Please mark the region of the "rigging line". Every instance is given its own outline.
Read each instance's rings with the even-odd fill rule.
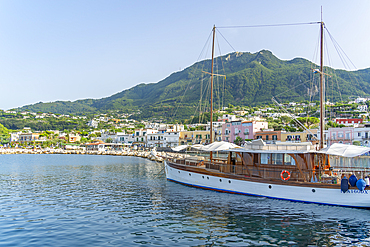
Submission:
[[[210,43],[210,40],[212,36],[212,31],[211,31],[205,44],[199,56],[197,61],[199,62],[204,51],[207,46],[207,50],[209,46],[208,44]]]
[[[332,67],[331,58],[327,44],[326,42],[326,52],[328,60],[329,67],[326,68],[326,70],[328,70],[330,69],[335,76],[335,80],[337,85],[338,92],[340,97],[341,102],[342,101],[342,97],[341,92],[339,85],[337,76],[336,75],[336,70],[331,68]],[[332,100],[335,101],[334,93],[334,89],[333,82],[331,87],[332,91]],[[329,86],[329,80],[326,81],[328,88]],[[332,109],[331,107],[330,109]]]
[[[218,29],[216,29],[217,31],[221,36],[227,43],[228,45],[229,43],[229,45],[234,51],[235,53],[236,51],[234,48],[229,42]]]
[[[179,109],[180,105],[183,105],[183,100],[185,97],[186,92],[187,92],[192,81],[193,80],[189,80],[189,81],[185,89],[184,93],[181,98],[180,103],[178,104],[176,109],[173,114],[171,119],[173,120]],[[207,46],[209,50],[209,45],[212,35],[212,31],[211,31],[205,44],[198,58],[198,62],[199,62],[202,56],[202,54],[206,55],[205,49]],[[205,66],[203,62],[202,64],[202,69]],[[199,66],[199,63],[198,63],[195,69]]]
[[[198,111],[198,108],[200,112],[202,110],[199,104],[198,105],[194,110],[194,111],[193,115],[196,116],[196,112]],[[201,95],[202,99],[204,95],[206,95],[207,90],[209,83],[206,83],[206,84],[205,88],[206,87],[204,91],[203,92],[202,97]],[[206,107],[206,102],[204,105],[204,110]],[[201,115],[200,113],[199,115]],[[201,119],[200,117],[199,119]]]
[[[340,51],[342,51],[345,56],[350,62],[355,69],[357,70],[356,66],[354,64],[344,51],[340,46],[339,44],[334,38],[329,31],[325,25],[325,29],[329,35],[330,39],[331,38],[333,42],[334,43],[339,47]]]
[[[319,31],[317,41],[314,52],[313,59],[311,65],[311,70],[314,67],[320,67],[316,64],[318,64],[319,53],[320,41],[321,37],[320,39],[320,29]]]
[[[283,107],[279,103],[275,98],[276,97],[272,97],[272,101],[279,107],[288,114],[290,115],[290,116],[293,120],[295,122],[300,126],[304,128],[306,131],[310,132],[310,133],[314,138],[318,139],[318,138],[314,136],[314,134],[299,121],[295,116],[290,113]]]
[[[224,75],[226,74],[224,68],[223,63],[223,59],[221,55],[222,54],[220,44],[218,38],[218,36],[216,36],[217,45],[219,52],[220,55],[217,60],[216,58],[217,66],[217,73],[219,70],[219,65],[221,61],[222,70],[222,74]],[[217,79],[217,83],[218,101],[218,109],[220,110],[221,108],[223,96],[221,91],[220,88],[220,79],[218,75]],[[218,33],[220,33],[222,35],[219,31]],[[223,78],[224,80],[224,77]]]
[[[223,77],[223,81],[222,81],[223,83],[221,101],[221,107],[223,107],[219,109],[221,109],[224,107],[225,93],[225,77]],[[226,74],[223,58],[222,60],[222,56],[220,59],[221,60],[222,68],[222,74]],[[226,42],[229,43],[223,36],[221,32],[217,29],[216,29],[219,34],[225,39]],[[222,55],[221,50],[219,43],[217,43],[220,55],[221,53]],[[231,48],[235,50],[231,45],[232,44],[228,44],[232,47]]]
[[[330,33],[326,27],[326,30],[329,35],[338,54],[342,61],[342,63],[347,70],[351,70],[350,66],[348,65],[347,60],[352,64],[353,67],[357,70],[356,66],[353,63],[349,58],[344,51],[340,46],[338,43]],[[352,74],[351,71],[348,71],[349,74],[352,75],[356,82],[359,83],[357,77]],[[339,89],[339,85],[337,77],[336,80],[337,86]],[[341,101],[343,101],[342,96],[340,91],[339,90],[340,96]],[[344,56],[348,59],[346,60],[345,61]]]
[[[223,26],[217,28],[249,28],[266,27],[274,27],[287,26],[304,25],[321,24],[321,22],[310,22],[306,23],[300,23],[282,24],[266,24],[258,25],[240,26]]]
[[[279,95],[284,94],[292,90],[297,87],[310,81],[311,80],[306,80],[308,81],[305,81],[293,87],[292,87],[289,89],[285,91],[280,93],[280,94],[274,96],[274,97],[278,97]],[[305,85],[306,87],[308,86],[306,85]]]
[[[349,65],[345,59],[344,55],[341,52],[339,45],[334,42],[336,41],[331,38],[334,38],[329,35],[330,38],[336,51],[337,51],[337,53],[342,63],[345,68],[345,69],[350,70],[350,66]]]

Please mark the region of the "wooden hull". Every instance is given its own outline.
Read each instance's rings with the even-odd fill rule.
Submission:
[[[318,183],[285,183],[285,181],[269,181],[253,178],[232,176],[228,174],[217,173],[208,171],[204,168],[190,167],[165,161],[165,166],[166,176],[168,180],[176,182],[190,186],[230,193],[234,193],[278,199],[300,202],[349,207],[366,208],[370,208],[370,190],[360,191],[356,188],[348,190],[345,194],[342,192],[339,185],[330,185]]]

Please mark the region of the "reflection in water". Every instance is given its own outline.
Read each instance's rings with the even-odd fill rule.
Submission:
[[[291,202],[208,191],[189,187],[167,181],[163,177],[157,175],[162,169],[162,165],[144,159],[133,157],[61,155],[0,155],[0,232],[3,245],[50,245],[55,246],[78,245],[175,245],[207,246],[214,245],[236,246],[247,245],[299,246],[314,245],[370,245],[370,211],[364,210]]]

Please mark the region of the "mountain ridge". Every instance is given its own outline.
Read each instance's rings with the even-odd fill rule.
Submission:
[[[234,52],[215,58],[215,65],[223,66],[224,70],[221,74],[226,74],[226,82],[223,95],[225,105],[230,104],[244,106],[254,106],[260,104],[270,104],[273,96],[280,95],[285,92],[289,92],[289,96],[283,96],[282,100],[303,101],[310,91],[308,83],[315,80],[311,69],[318,66],[303,58],[298,57],[290,60],[281,60],[265,49],[255,53],[245,52]],[[50,112],[64,114],[94,112],[104,112],[110,110],[141,110],[141,117],[146,118],[162,116],[167,117],[174,113],[176,107],[180,107],[182,117],[188,117],[192,115],[191,111],[198,103],[205,75],[202,71],[211,66],[211,59],[197,62],[181,71],[174,72],[162,80],[156,83],[143,83],[101,99],[85,99],[73,101],[58,101],[46,103],[38,103],[17,108],[19,110],[28,110],[36,112]],[[353,71],[337,70],[328,67],[325,72],[334,75],[328,79],[327,94],[332,96],[331,100],[336,101],[354,95],[364,96],[370,94],[370,68]],[[313,99],[317,99],[318,96],[316,92]],[[338,86],[330,86],[330,82]],[[184,95],[184,91],[190,94]],[[181,106],[177,105],[181,101]]]

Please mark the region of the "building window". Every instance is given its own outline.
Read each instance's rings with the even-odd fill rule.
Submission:
[[[346,133],[346,139],[350,139],[350,133]]]
[[[256,139],[262,139],[262,136],[256,136]]]
[[[277,135],[272,135],[272,140],[277,140]]]
[[[245,129],[244,131],[244,135],[249,135],[249,129]]]
[[[269,136],[267,134],[266,137],[266,141],[269,140]]]
[[[343,138],[343,132],[338,132],[338,138]]]

